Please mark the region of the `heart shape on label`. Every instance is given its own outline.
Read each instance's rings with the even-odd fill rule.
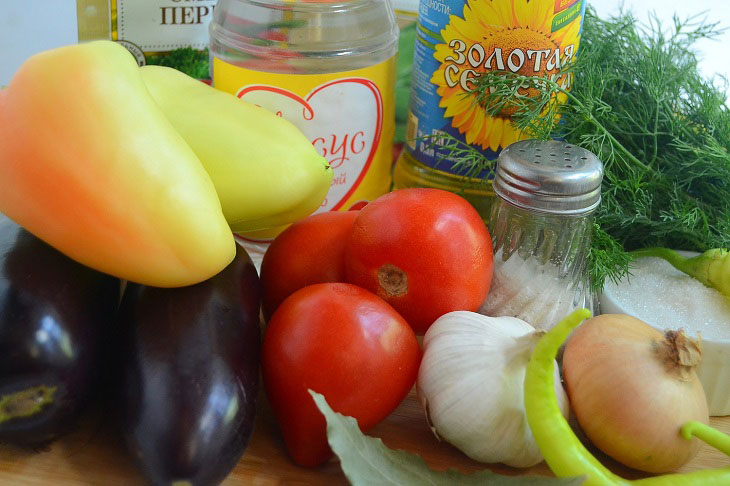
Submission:
[[[321,155],[327,159],[333,169],[334,177],[327,197],[317,212],[339,209],[347,201],[363,180],[372,162],[381,138],[383,119],[383,103],[380,91],[375,83],[366,78],[350,77],[324,83],[311,90],[304,98],[288,90],[270,85],[249,85],[240,89],[237,94],[240,99],[267,109],[291,122],[304,133]]]

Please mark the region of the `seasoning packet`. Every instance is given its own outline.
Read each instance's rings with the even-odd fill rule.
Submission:
[[[120,43],[133,54],[140,66],[147,64],[160,64],[176,68],[192,76],[203,79],[208,78],[208,26],[212,18],[217,0],[76,0],[79,42],[100,39],[109,39]]]

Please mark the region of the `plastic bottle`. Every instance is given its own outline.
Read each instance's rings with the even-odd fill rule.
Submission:
[[[398,27],[390,0],[348,0],[307,2],[274,0],[219,0],[209,32],[213,85],[285,117],[302,130],[334,169],[334,179],[326,200],[318,211],[343,210],[357,208],[387,192],[391,185],[395,66],[398,43]],[[241,235],[243,243],[255,261],[260,259],[268,244],[283,228],[273,229]]]
[[[483,109],[468,97],[473,88],[472,79],[486,70],[509,70],[525,75],[549,76],[558,72],[560,65],[569,62],[577,53],[586,0],[422,0],[419,5],[418,28],[415,49],[406,146],[395,166],[393,175],[394,187],[434,187],[462,193],[487,220],[493,194],[490,183],[485,184],[481,178],[467,179],[452,167],[453,160],[444,149],[425,138],[445,133],[477,149],[488,159],[495,159],[502,148],[527,136],[512,128],[509,121],[510,108],[506,107],[498,117],[486,117]],[[481,176],[489,179],[488,172]]]

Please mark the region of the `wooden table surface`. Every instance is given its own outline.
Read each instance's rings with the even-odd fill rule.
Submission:
[[[21,486],[60,485],[99,485],[108,486],[144,484],[125,450],[120,436],[105,420],[105,414],[100,410],[93,410],[84,417],[81,427],[43,451],[28,451],[0,444],[0,484]],[[261,399],[256,425],[252,439],[239,464],[222,484],[227,485],[331,485],[348,484],[335,458],[321,468],[311,469],[297,467],[289,460],[267,404]],[[455,468],[465,472],[480,470],[488,467],[469,459],[460,452],[447,444],[438,442],[427,427],[423,413],[413,391],[383,423],[371,431],[370,435],[381,437],[389,447],[417,452],[435,469]],[[681,471],[730,466],[730,458],[704,445],[697,457],[683,467]],[[489,465],[490,470],[503,474],[550,475],[549,468],[543,463],[524,471],[499,465]],[[629,478],[641,477],[638,473],[622,466],[597,453],[603,462],[620,475]],[[730,434],[730,417],[713,417],[710,424]]]

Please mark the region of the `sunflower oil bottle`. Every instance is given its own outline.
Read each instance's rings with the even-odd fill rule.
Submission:
[[[545,77],[554,75],[577,54],[586,0],[420,0],[419,7],[406,140],[404,149],[395,165],[393,175],[394,188],[415,187],[432,187],[459,192],[476,207],[484,219],[488,218],[490,203],[492,199],[491,181],[483,182],[490,175],[485,172],[479,177],[467,178],[454,165],[455,159],[441,141],[446,134],[478,150],[486,159],[495,159],[503,147],[527,137],[513,126],[509,118],[515,109],[507,106],[495,117],[486,116],[484,109],[469,95],[474,89],[474,79],[487,70],[507,70],[524,75]]]

